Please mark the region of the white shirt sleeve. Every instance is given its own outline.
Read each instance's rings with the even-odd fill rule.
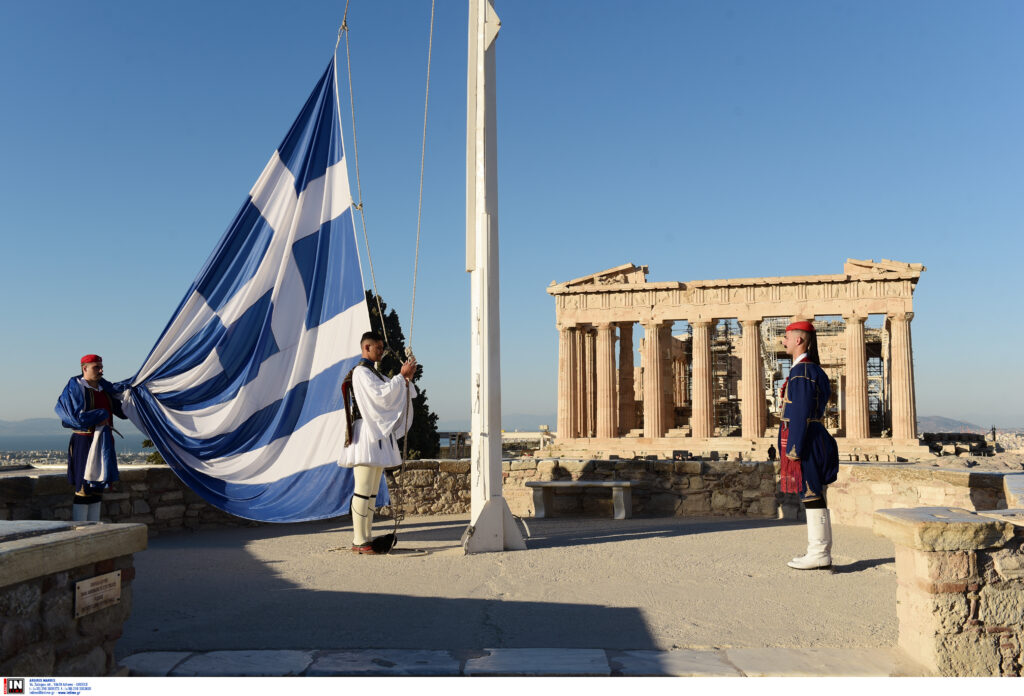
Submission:
[[[359,367],[353,373],[353,388],[360,413],[364,421],[363,430],[373,439],[381,439],[389,436],[402,437],[412,422],[412,408],[411,401],[418,393],[416,387],[410,382],[407,390],[405,378],[398,374],[389,380],[383,381],[367,368]]]

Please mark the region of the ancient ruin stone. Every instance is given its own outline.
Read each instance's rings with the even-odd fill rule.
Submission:
[[[1024,620],[1024,587],[1019,583],[997,583],[984,586],[979,593],[980,604],[978,618],[988,626],[1020,626]]]

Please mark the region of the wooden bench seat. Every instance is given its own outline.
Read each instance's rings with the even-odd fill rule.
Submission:
[[[528,481],[524,484],[533,490],[533,499],[536,518],[548,517],[554,508],[554,489],[612,488],[614,519],[627,519],[632,517],[632,489],[647,486],[642,482],[633,481],[567,480],[558,481]]]

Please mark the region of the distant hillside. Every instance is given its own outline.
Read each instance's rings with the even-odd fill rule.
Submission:
[[[516,431],[536,432],[540,425],[546,425],[553,431],[556,427],[556,416],[552,414],[545,415],[514,413],[502,413],[502,429],[507,432]],[[470,428],[470,420],[461,420],[451,419],[438,422],[438,431],[468,432]]]
[[[939,416],[923,416],[918,418],[918,433],[953,433],[958,432],[981,433],[985,433],[990,431],[990,427],[983,427],[970,423]]]
[[[49,435],[61,435],[66,434],[67,430],[63,428],[59,419],[54,418],[34,418],[17,421],[8,421],[0,420],[0,436],[26,436]],[[115,426],[117,430],[126,435],[139,433],[136,427],[126,420],[115,419]]]
[[[59,420],[55,418],[33,418],[20,421],[8,421],[0,420],[0,435],[49,435],[62,433],[63,429]]]

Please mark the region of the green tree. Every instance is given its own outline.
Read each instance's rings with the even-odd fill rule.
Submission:
[[[389,313],[386,303],[370,290],[366,290],[366,300],[368,305],[372,330],[385,337],[388,350],[380,364],[380,372],[389,377],[398,374],[405,359],[405,339],[397,313],[392,309]],[[434,458],[438,456],[440,449],[440,438],[437,428],[438,416],[428,408],[426,390],[417,384],[423,372],[423,365],[419,364],[412,380],[417,386],[418,395],[412,399],[413,413],[413,423],[408,436],[408,455],[410,459]],[[378,310],[378,299],[381,305]]]
[[[145,461],[149,464],[157,465],[166,464],[166,463],[162,456],[158,451],[153,451],[155,452],[147,453]],[[155,448],[154,443],[148,439],[144,439],[141,444],[144,449]]]

